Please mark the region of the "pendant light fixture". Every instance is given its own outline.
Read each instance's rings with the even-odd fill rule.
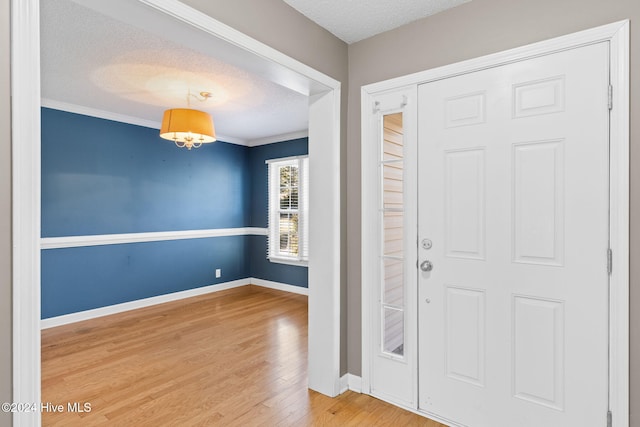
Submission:
[[[216,141],[215,130],[211,116],[206,112],[189,108],[177,108],[175,109],[169,109],[164,112],[160,133],[161,138],[174,141],[175,145],[181,148],[186,147],[189,151],[193,148],[198,148],[204,143],[210,143]],[[200,92],[201,99],[189,91],[187,98],[187,104],[190,108],[190,98],[193,97],[201,101],[205,101],[212,96],[210,92]]]

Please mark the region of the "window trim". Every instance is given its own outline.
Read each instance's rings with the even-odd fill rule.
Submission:
[[[267,214],[268,220],[267,231],[267,259],[271,262],[289,265],[308,267],[308,243],[309,211],[308,206],[305,207],[305,199],[308,205],[308,165],[308,155],[300,155],[286,157],[269,159],[265,160],[265,164],[268,166],[267,171],[268,182],[267,187],[268,198],[267,199]],[[299,202],[298,213],[303,230],[298,230],[299,246],[300,255],[298,257],[278,255],[273,253],[271,245],[273,241],[278,241],[278,232],[276,226],[275,216],[278,211],[275,204],[272,204],[273,197],[277,197],[277,191],[279,187],[272,185],[272,181],[273,167],[285,166],[288,164],[297,166],[299,171],[299,179],[298,192]],[[307,175],[306,186],[303,176]],[[306,226],[307,232],[303,231]],[[305,247],[307,248],[305,257]]]

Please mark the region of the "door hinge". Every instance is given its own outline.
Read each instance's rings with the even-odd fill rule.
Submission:
[[[608,248],[607,251],[607,271],[610,276],[612,273],[612,252],[611,248]]]
[[[609,410],[607,413],[607,427],[612,427],[612,412]]]
[[[612,110],[613,106],[613,87],[614,86],[610,85],[608,87],[608,109],[611,110]]]

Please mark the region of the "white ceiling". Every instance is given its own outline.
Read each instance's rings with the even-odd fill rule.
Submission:
[[[349,44],[368,38],[375,35],[401,26],[407,23],[444,11],[472,0],[283,0],[292,7],[332,33],[339,38]]]
[[[164,109],[187,107],[187,93],[211,92],[214,96],[204,103],[191,99],[191,107],[207,111],[213,116],[218,138],[223,141],[252,145],[302,136],[308,129],[308,96],[327,89],[291,71],[164,14],[138,1],[120,0],[41,0],[41,69],[43,105],[158,128]],[[283,0],[347,42],[352,42],[463,3],[470,0]]]
[[[203,103],[192,98],[191,107],[207,111],[213,116],[219,140],[252,145],[258,141],[273,140],[276,135],[302,135],[308,129],[308,95],[317,89],[286,70],[278,70],[254,55],[152,10],[125,0],[96,1],[88,0],[41,0],[41,65],[43,105],[75,111],[99,111],[105,117],[125,117],[131,122],[158,128],[164,109],[186,107],[188,92],[210,91],[214,97]]]

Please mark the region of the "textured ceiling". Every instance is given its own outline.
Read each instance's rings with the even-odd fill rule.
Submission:
[[[471,0],[283,0],[288,4],[347,43],[350,44],[372,36],[401,26],[408,23],[462,4]]]
[[[164,109],[186,107],[188,92],[210,91],[214,97],[203,103],[192,98],[190,106],[212,113],[219,139],[243,143],[274,136],[305,131],[308,127],[308,98],[306,94],[287,88],[200,50],[192,49],[191,43],[177,42],[107,16],[69,0],[41,0],[41,54],[42,96],[45,104],[69,104],[131,117],[159,125]],[[226,59],[235,55],[233,51],[226,51]],[[247,52],[236,52],[240,57]]]

